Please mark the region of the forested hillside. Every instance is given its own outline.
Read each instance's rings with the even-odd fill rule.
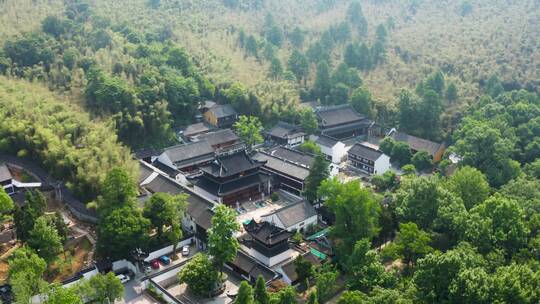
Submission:
[[[100,191],[103,182],[108,171],[116,167],[121,167],[134,176],[137,172],[136,163],[132,161],[129,150],[119,144],[109,123],[91,121],[88,115],[78,106],[70,103],[69,99],[51,93],[42,85],[19,80],[13,80],[0,76],[0,153],[8,153],[15,154],[20,157],[28,157],[38,161],[57,178],[68,181],[68,185],[81,199],[88,200],[95,199]]]
[[[323,103],[346,102],[361,82],[372,93],[377,117],[391,124],[395,123],[395,115],[399,92],[402,88],[413,89],[427,76],[438,71],[443,72],[447,84],[453,87],[453,99],[446,103],[448,125],[452,127],[463,107],[481,95],[488,79],[496,74],[506,89],[524,88],[538,91],[540,48],[536,37],[540,36],[540,11],[538,1],[493,1],[477,0],[449,1],[421,0],[351,1],[319,0],[315,1],[293,1],[211,0],[207,1],[137,0],[101,1],[89,1],[94,16],[90,24],[110,25],[111,46],[96,52],[96,60],[103,69],[121,71],[116,74],[136,83],[138,76],[129,74],[129,65],[135,61],[132,53],[141,37],[143,43],[152,43],[149,34],[164,35],[187,49],[199,72],[209,78],[218,88],[216,98],[225,96],[218,90],[234,84],[235,92],[247,99],[238,107],[252,114],[262,114],[265,121],[291,118],[291,111],[298,102],[319,99]],[[9,38],[18,33],[41,29],[41,20],[48,14],[62,15],[62,1],[7,1],[0,3],[3,12],[0,39]],[[360,79],[350,83],[334,76],[330,87],[317,88],[318,75],[343,75],[346,67],[358,70]],[[139,118],[133,111],[121,120],[137,128]],[[319,66],[323,60],[328,66]]]

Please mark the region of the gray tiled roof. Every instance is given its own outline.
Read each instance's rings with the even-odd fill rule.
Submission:
[[[311,167],[314,160],[314,156],[313,155],[296,150],[279,146],[268,151],[268,154],[286,160],[290,162],[295,163],[308,168]]]
[[[320,135],[315,142],[323,146],[328,147],[332,147],[338,143],[339,142],[338,140],[325,135]]]
[[[214,162],[207,166],[201,167],[202,170],[214,176],[225,177],[249,170],[259,167],[264,164],[253,159],[244,151],[240,151],[228,155],[224,155],[218,156]]]
[[[298,203],[292,204],[284,207],[275,211],[274,214],[278,217],[285,227],[290,227],[295,225],[306,220],[307,219],[317,215],[317,213],[313,206],[308,202],[304,200]]]
[[[293,138],[305,135],[305,134],[301,129],[299,126],[297,126],[284,122],[280,121],[272,128],[267,132],[271,136],[282,139],[286,139]]]
[[[202,141],[206,140],[212,147],[221,144],[233,141],[238,141],[239,137],[230,129],[225,129],[205,134],[198,136],[198,140]]]
[[[407,143],[410,149],[417,151],[424,151],[433,156],[437,153],[441,145],[440,143],[436,143],[432,141],[413,136],[399,131],[396,131],[390,135],[394,140]]]
[[[235,109],[229,104],[224,104],[222,105],[216,105],[210,108],[210,110],[217,118],[221,118],[231,116],[237,115],[237,113]]]
[[[360,143],[358,143],[349,149],[348,153],[351,154],[370,160],[375,161],[383,154],[382,152],[377,150],[370,147],[368,147]]]
[[[194,158],[209,154],[213,154],[214,151],[210,144],[206,141],[202,140],[203,141],[194,142],[181,145],[174,146],[166,149],[164,152],[173,163],[182,162]]]
[[[320,109],[317,111],[317,115],[319,118],[321,127],[329,127],[341,124],[349,123],[365,119],[365,117],[357,112],[349,105],[345,105],[341,106],[337,106]]]
[[[267,163],[263,166],[273,171],[279,172],[297,179],[302,181],[306,179],[309,174],[309,169],[276,157],[262,152],[258,152],[253,158],[259,161],[264,161]]]
[[[198,134],[210,131],[211,129],[211,127],[207,124],[203,122],[199,122],[188,126],[186,128],[184,131],[184,136],[188,136],[187,137]]]
[[[8,168],[7,165],[4,164],[0,164],[0,182],[2,182],[7,181],[12,179],[12,177],[11,173]]]

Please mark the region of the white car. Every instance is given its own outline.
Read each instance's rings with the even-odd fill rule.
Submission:
[[[190,252],[190,249],[188,245],[184,246],[182,248],[182,256],[188,256]]]
[[[128,282],[129,282],[130,278],[128,275],[121,274],[116,276],[119,280],[120,280],[122,284],[124,284]]]

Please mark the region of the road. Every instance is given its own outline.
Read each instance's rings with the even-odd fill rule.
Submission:
[[[34,161],[20,158],[10,155],[0,154],[0,163],[3,162],[13,164],[20,167],[39,178],[42,183],[44,188],[48,188],[57,186],[61,194],[62,200],[65,203],[72,209],[82,214],[96,222],[97,222],[97,215],[95,211],[87,208],[85,204],[78,200],[62,181],[59,181],[54,178]]]

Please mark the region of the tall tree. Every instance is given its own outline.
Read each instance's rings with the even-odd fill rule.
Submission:
[[[44,290],[46,283],[42,278],[47,266],[46,262],[41,258],[31,249],[27,247],[21,247],[14,252],[10,257],[8,261],[9,267],[9,281],[18,304],[19,303],[29,303],[31,297],[40,293]]]
[[[303,47],[305,39],[305,33],[297,26],[296,26],[291,33],[289,38],[293,46],[300,49]]]
[[[298,80],[304,79],[307,75],[309,71],[309,64],[307,59],[306,56],[299,51],[295,49],[291,55],[288,61],[288,69],[295,75]]]
[[[415,223],[401,223],[399,226],[399,231],[395,240],[392,244],[386,247],[384,251],[390,251],[398,257],[402,258],[404,263],[407,265],[415,265],[418,259],[433,251],[429,244],[431,241],[431,237],[427,232],[420,230]]]
[[[362,87],[358,87],[358,88],[354,90],[350,98],[350,102],[354,109],[360,113],[372,117],[373,102],[371,93],[366,88]]]
[[[147,241],[147,233],[150,227],[150,221],[144,218],[140,210],[126,206],[112,211],[100,219],[100,223],[97,228],[98,242],[97,246],[99,252],[106,256],[113,258],[124,258],[129,256],[132,251],[145,246]]]
[[[258,117],[252,116],[245,116],[243,115],[239,117],[239,120],[233,125],[238,135],[247,146],[249,150],[255,145],[263,142],[263,137],[261,133],[262,125]]]
[[[164,228],[171,227],[175,224],[181,222],[187,207],[187,201],[188,195],[182,194],[174,196],[167,193],[155,193],[144,206],[143,214],[145,218],[149,219],[153,226],[157,231],[158,238],[161,238]]]
[[[317,192],[319,187],[324,180],[328,178],[329,174],[329,163],[322,154],[318,154],[315,158],[310,169],[308,177],[306,178],[304,194],[308,200],[312,202],[317,199]]]
[[[449,288],[457,278],[462,270],[485,266],[485,261],[481,255],[477,253],[474,247],[467,243],[461,243],[455,248],[444,253],[438,252],[429,254],[424,258],[419,260],[414,274],[413,279],[417,289],[417,295],[420,301],[424,303],[443,303],[448,302],[450,292]]]
[[[300,111],[300,124],[303,129],[308,135],[315,134],[318,128],[318,121],[316,116],[312,110],[308,109],[305,109]]]
[[[462,199],[465,206],[468,210],[481,203],[486,200],[490,192],[490,188],[486,178],[479,170],[468,166],[460,168],[450,177],[446,183],[447,189],[458,195]]]
[[[206,254],[198,253],[182,268],[178,276],[180,283],[186,283],[190,291],[199,296],[208,297],[215,288],[219,275],[214,266]]]
[[[16,207],[14,218],[15,225],[16,227],[17,237],[19,240],[26,241],[29,237],[29,233],[33,228],[34,224],[39,217],[43,215],[46,209],[46,200],[44,196],[41,192],[37,191],[29,191],[25,193],[25,205],[22,207]]]
[[[318,192],[319,197],[324,198],[326,206],[332,211],[335,216],[335,222],[330,231],[330,236],[334,241],[334,245],[337,249],[337,256],[339,261],[343,263],[351,253],[357,241],[365,238],[370,239],[378,234],[378,218],[380,210],[380,206],[375,200],[372,193],[366,188],[363,188],[358,181],[353,181],[343,184],[335,178],[324,181],[321,185]]]
[[[397,193],[397,214],[405,221],[415,222],[420,228],[425,229],[430,228],[433,221],[436,217],[440,198],[443,193],[438,185],[436,178],[415,177],[403,181],[400,188]]]
[[[236,220],[236,215],[234,210],[220,203],[215,209],[212,219],[212,226],[208,232],[208,252],[212,257],[214,263],[218,269],[222,270],[224,264],[233,261],[236,256],[239,245],[235,235],[238,231],[240,227]]]
[[[104,303],[113,302],[122,298],[124,294],[124,287],[123,285],[113,272],[108,272],[106,275],[98,274],[93,276],[89,279],[82,281],[78,287],[79,293],[85,298],[89,299],[95,303]]]
[[[480,252],[487,253],[495,249],[503,249],[509,258],[512,254],[518,251],[526,245],[526,241],[529,230],[524,221],[525,215],[522,209],[516,201],[503,197],[499,194],[488,199],[470,211],[471,215],[467,227],[467,238],[477,246]]]
[[[0,216],[4,216],[9,214],[14,210],[15,206],[11,198],[5,191],[3,187],[0,187]]]
[[[376,252],[371,249],[371,242],[367,239],[363,239],[358,241],[357,241],[352,252],[345,265],[345,271],[347,275],[347,284],[349,289],[354,290],[360,290],[364,292],[370,292],[374,286],[382,286],[385,282],[387,275],[383,266]]]
[[[316,287],[318,299],[318,303],[324,303],[332,297],[336,291],[337,284],[337,280],[339,273],[335,270],[330,267],[323,267],[321,271],[316,275]]]
[[[254,291],[254,298],[255,304],[269,304],[270,299],[267,291],[265,281],[264,279],[260,274],[257,278]]]
[[[46,293],[46,297],[45,304],[83,304],[82,297],[77,294],[74,288],[64,287],[58,284],[52,284],[48,289]]]
[[[317,71],[316,78],[314,86],[314,91],[316,96],[321,100],[325,100],[330,93],[331,86],[330,73],[330,69],[326,61],[321,61],[317,66]]]
[[[347,17],[349,21],[353,24],[357,31],[360,36],[367,34],[368,24],[363,13],[362,7],[359,1],[353,1],[349,6],[347,10]]]
[[[28,245],[37,251],[39,256],[43,258],[47,263],[51,263],[63,249],[62,240],[57,231],[53,223],[48,219],[44,215],[36,220],[33,229],[29,232]]]
[[[242,281],[238,290],[238,292],[234,302],[236,304],[252,304],[254,303],[253,290],[251,286],[246,280]]]
[[[280,78],[283,73],[283,67],[280,59],[276,57],[273,57],[271,60],[270,68],[269,69],[269,76],[275,79]]]

